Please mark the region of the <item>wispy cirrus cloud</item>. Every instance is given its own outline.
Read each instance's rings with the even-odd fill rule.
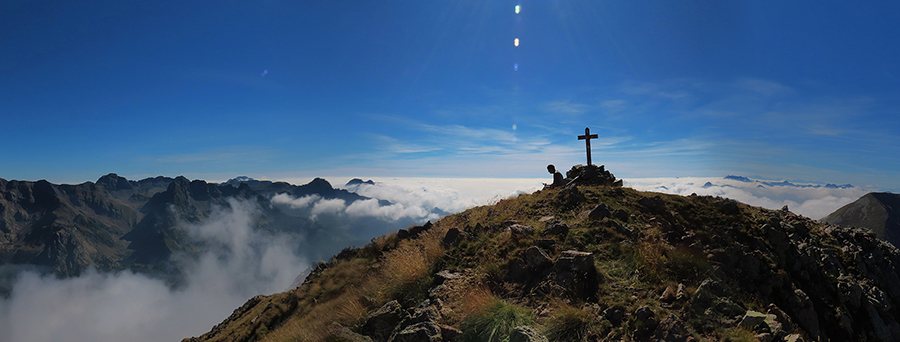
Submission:
[[[575,103],[565,100],[567,101],[555,101],[549,102],[544,105],[544,110],[551,113],[564,115],[577,116],[585,113],[586,112],[590,111],[593,107],[589,105],[580,103]]]

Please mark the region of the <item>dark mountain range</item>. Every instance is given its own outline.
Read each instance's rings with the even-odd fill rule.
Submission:
[[[214,208],[229,208],[230,200],[253,201],[259,208],[252,221],[258,230],[302,235],[312,241],[329,234],[327,229],[304,217],[291,216],[269,202],[269,198],[279,193],[288,193],[296,197],[315,195],[328,199],[339,198],[350,201],[368,198],[332,187],[326,180],[318,178],[308,184],[297,186],[282,182],[246,181],[216,184],[198,180],[190,181],[184,177],[170,178],[161,176],[137,181],[128,180],[115,174],[108,174],[93,182],[74,185],[55,185],[44,180],[33,182],[0,179],[0,264],[33,265],[62,277],[79,275],[91,265],[102,271],[129,269],[146,272],[177,281],[180,270],[168,260],[172,254],[195,255],[206,248],[202,243],[191,239],[187,230],[179,223],[196,224],[209,217]],[[314,245],[309,253],[316,253]]]
[[[900,246],[900,194],[886,193],[869,193],[857,200],[840,208],[834,212],[821,219],[824,222],[843,226],[864,228],[874,232],[876,236],[885,240],[896,246]]]
[[[326,180],[321,178],[315,178],[309,183],[299,186],[284,182],[276,182],[260,180],[256,180],[245,176],[241,176],[227,181],[223,184],[228,184],[237,188],[241,184],[246,184],[253,190],[265,196],[272,196],[285,193],[297,198],[313,195],[317,195],[325,199],[341,199],[348,203],[369,198],[346,190],[333,188],[331,184]],[[389,205],[390,201],[380,200],[379,205]]]
[[[542,191],[444,217],[435,222],[385,235],[360,248],[348,248],[317,267],[300,286],[285,292],[252,298],[210,332],[187,341],[708,341],[900,341],[900,250],[864,229],[843,227],[808,219],[785,210],[769,210],[718,197],[665,195],[612,186],[576,186]]]

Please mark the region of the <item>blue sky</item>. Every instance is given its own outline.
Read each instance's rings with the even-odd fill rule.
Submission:
[[[130,179],[161,175],[222,180],[238,175],[275,179],[303,177],[546,177],[544,166],[551,162],[563,169],[584,161],[584,143],[575,139],[587,126],[601,137],[593,142],[594,160],[624,178],[748,175],[868,186],[900,191],[900,20],[900,5],[890,2],[840,3],[813,1],[506,1],[363,1],[155,2],[144,4],[116,1],[52,4],[13,0],[0,3],[0,116],[5,126],[0,137],[0,178],[82,183],[113,171]]]

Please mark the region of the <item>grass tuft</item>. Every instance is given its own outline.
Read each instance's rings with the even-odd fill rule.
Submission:
[[[534,321],[532,313],[529,309],[505,302],[494,297],[490,304],[488,304],[484,312],[471,315],[465,318],[461,323],[460,327],[463,332],[462,341],[469,342],[494,342],[507,340],[510,333],[515,327],[532,324]]]
[[[588,341],[590,336],[601,336],[605,329],[600,320],[594,315],[584,310],[580,309],[565,304],[554,311],[552,315],[546,324],[545,334],[548,339],[552,341],[569,342],[575,342]]]

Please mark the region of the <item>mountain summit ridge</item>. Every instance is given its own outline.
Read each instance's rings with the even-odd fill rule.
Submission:
[[[769,210],[718,197],[667,195],[609,186],[575,186],[557,190],[544,190],[447,216],[431,224],[412,227],[374,239],[366,247],[346,249],[327,262],[321,262],[299,287],[278,294],[254,297],[206,334],[185,341],[453,341],[512,340],[543,341],[708,341],[731,340],[795,341],[900,341],[900,250],[866,230],[823,223],[782,210]]]

